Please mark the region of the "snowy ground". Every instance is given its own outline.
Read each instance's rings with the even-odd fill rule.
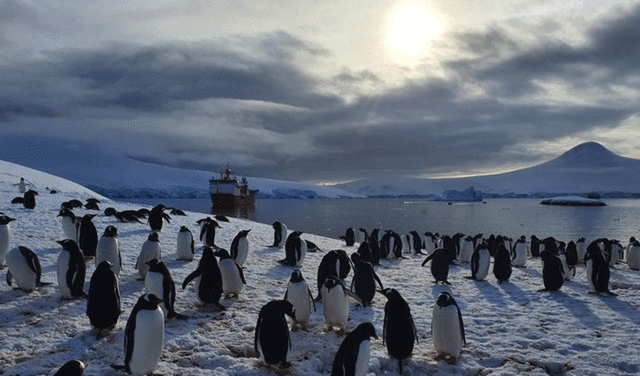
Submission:
[[[377,271],[385,286],[397,289],[409,302],[420,340],[404,369],[405,375],[505,375],[540,374],[612,375],[640,373],[640,292],[640,274],[620,263],[612,271],[611,282],[618,297],[602,297],[590,294],[583,267],[579,269],[577,277],[563,286],[559,293],[539,292],[542,287],[539,260],[529,260],[526,268],[514,270],[510,281],[501,285],[490,275],[487,282],[474,282],[463,277],[470,275],[468,264],[451,267],[449,280],[452,287],[435,286],[428,267],[419,267],[424,257],[408,255],[404,260],[383,260]],[[11,223],[12,247],[22,245],[36,251],[43,268],[43,280],[52,284],[28,294],[5,284],[6,268],[0,272],[0,375],[50,375],[67,360],[80,359],[88,365],[84,375],[119,375],[110,364],[123,364],[123,330],[133,305],[143,292],[143,282],[136,281],[135,260],[149,232],[148,225],[119,223],[115,218],[99,215],[93,220],[100,235],[107,225],[115,225],[119,232],[124,266],[120,282],[124,312],[115,330],[100,340],[96,339],[85,314],[86,300],[61,301],[56,279],[55,264],[61,248],[55,241],[63,238],[63,232],[57,215],[60,203],[72,198],[85,199],[96,195],[75,184],[0,161],[0,211],[18,220]],[[176,310],[191,317],[187,320],[174,320],[166,322],[165,347],[156,375],[268,375],[274,372],[261,364],[253,350],[254,331],[259,309],[269,301],[283,297],[292,268],[281,266],[275,261],[284,258],[284,250],[265,247],[273,241],[272,226],[232,218],[217,234],[216,245],[227,248],[239,230],[249,229],[250,253],[244,268],[248,284],[238,299],[221,301],[227,310],[221,313],[196,306],[193,285],[177,293]],[[461,308],[466,328],[467,344],[458,363],[454,365],[436,361],[430,335],[431,313],[435,296],[444,289],[450,290]],[[328,375],[333,358],[342,338],[323,331],[322,304],[318,304],[308,332],[292,332],[293,347],[288,356],[293,365],[285,374],[298,375]],[[176,236],[182,224],[197,232],[196,221],[206,215],[189,212],[186,217],[175,216],[160,235],[164,259],[178,285],[196,268],[199,252],[194,262],[177,261],[175,255]],[[377,294],[373,306],[365,308],[352,306],[349,331],[365,320],[373,322],[381,338],[385,297]],[[373,340],[369,374],[397,375],[397,362],[389,358],[381,340]],[[19,193],[14,185],[21,175],[32,182],[40,193],[35,211],[8,202]],[[323,253],[309,253],[302,270],[315,295],[316,270]],[[303,238],[313,241],[324,250],[343,248],[350,254],[356,247],[345,247],[342,241],[304,234]],[[119,210],[137,207],[101,198],[101,209],[112,206]],[[95,266],[89,261],[85,291]],[[56,188],[59,194],[48,194],[44,187]],[[75,211],[82,216],[85,209]]]

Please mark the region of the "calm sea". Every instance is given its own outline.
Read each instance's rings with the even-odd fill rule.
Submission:
[[[453,203],[403,199],[331,199],[309,200],[285,199],[258,199],[255,208],[238,210],[233,213],[224,214],[270,224],[277,220],[285,223],[288,228],[335,238],[344,234],[348,227],[358,228],[363,227],[369,231],[374,228],[391,229],[401,234],[414,230],[423,233],[428,231],[451,235],[458,232],[469,234],[500,234],[516,238],[521,235],[542,237],[553,236],[560,240],[569,241],[584,237],[591,240],[601,237],[620,239],[625,245],[630,236],[640,237],[640,200],[626,199],[605,199],[607,206],[599,207],[573,207],[540,205],[540,199],[488,199],[483,203]],[[159,203],[185,210],[212,214],[211,202],[207,199],[164,199],[130,200],[134,203],[152,205]]]

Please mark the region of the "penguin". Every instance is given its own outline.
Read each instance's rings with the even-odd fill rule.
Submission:
[[[627,263],[629,268],[633,270],[640,270],[640,242],[634,239],[633,243],[630,244],[627,251]]]
[[[78,233],[79,223],[77,218],[71,209],[64,208],[59,211],[57,217],[61,217],[61,224],[64,235],[66,239],[70,239],[76,241],[78,240]]]
[[[483,241],[482,243],[477,245],[472,255],[471,264],[471,270],[472,274],[469,278],[474,280],[481,281],[485,280],[488,274],[490,266],[490,254],[488,248],[487,242]]]
[[[319,302],[322,298],[322,287],[326,278],[331,275],[335,276],[342,280],[344,280],[350,269],[349,259],[345,251],[341,250],[333,250],[328,252],[323,257],[318,267],[317,274],[317,281],[318,295],[315,300]]]
[[[373,262],[373,259],[370,245],[370,241],[369,239],[359,245],[357,252],[360,256],[362,260],[371,263]]]
[[[6,254],[9,250],[11,241],[11,230],[9,226],[10,222],[17,220],[5,215],[0,215],[0,265],[4,264]]]
[[[191,281],[196,280],[196,294],[198,301],[204,304],[212,304],[218,310],[225,310],[225,307],[219,304],[219,301],[223,292],[223,282],[221,272],[213,251],[211,247],[206,246],[203,250],[202,256],[196,270],[187,276],[182,285],[183,291]]]
[[[170,210],[170,215],[182,216],[186,216],[186,213],[182,210],[175,208],[169,208]]]
[[[144,279],[149,268],[148,261],[155,259],[162,260],[162,255],[161,248],[159,240],[159,236],[157,232],[151,232],[146,241],[142,245],[135,267],[137,269],[141,279]]]
[[[243,266],[245,262],[248,255],[249,243],[247,237],[248,233],[252,230],[241,230],[236,236],[233,240],[231,244],[230,251],[231,256],[237,261],[240,266]]]
[[[290,234],[287,238],[285,245],[285,259],[277,261],[283,265],[301,267],[306,257],[306,242],[300,238],[302,231],[298,231],[296,230]]]
[[[565,280],[568,281],[575,276],[576,272],[576,266],[578,263],[578,255],[576,243],[572,241],[567,244],[566,250],[559,255],[563,264],[565,271]]]
[[[76,360],[71,360],[62,365],[58,370],[53,376],[80,376],[83,374],[86,367],[82,361]]]
[[[428,256],[429,255],[433,253],[437,247],[437,238],[434,234],[430,232],[427,232],[423,235],[425,235],[424,240],[424,246],[425,252]]]
[[[521,268],[526,266],[527,256],[528,250],[526,240],[526,236],[522,235],[515,243],[513,248],[512,255],[512,265],[515,267]]]
[[[428,261],[433,260],[431,264],[431,272],[435,280],[436,285],[440,282],[444,284],[451,285],[447,280],[448,275],[449,271],[449,265],[455,258],[455,254],[450,251],[443,248],[438,248],[422,262],[423,268]]]
[[[464,325],[460,309],[455,299],[447,292],[444,291],[439,294],[434,306],[431,325],[433,346],[437,354],[436,360],[447,360],[448,363],[455,364],[460,357],[462,346],[466,344]]]
[[[26,247],[19,246],[12,249],[6,254],[6,261],[8,268],[6,279],[7,284],[11,286],[12,278],[16,281],[18,288],[26,292],[30,292],[39,287],[51,284],[47,282],[41,282],[41,275],[42,269],[38,257],[33,251]]]
[[[273,300],[264,305],[261,309],[259,313],[254,336],[254,350],[260,354],[263,361],[268,364],[273,365],[279,365],[282,367],[288,367],[287,356],[288,351],[291,347],[291,340],[288,325],[285,316],[286,315],[295,320],[294,309],[292,303],[286,300]]]
[[[509,251],[505,247],[504,243],[500,243],[497,248],[494,258],[494,263],[493,272],[500,285],[503,282],[508,281],[512,273],[511,258]]]
[[[592,241],[587,248],[585,256],[586,273],[590,288],[592,293],[597,294],[601,294],[614,296],[617,295],[609,291],[609,286],[610,272],[609,265],[602,253],[602,252],[596,241]]]
[[[216,248],[215,241],[215,228],[221,228],[217,222],[208,217],[200,222],[201,228],[200,237],[198,238],[202,241],[205,246]]]
[[[195,248],[193,236],[191,231],[185,226],[181,226],[178,233],[177,238],[177,250],[176,252],[178,260],[183,260],[192,261],[195,256]]]
[[[186,318],[186,316],[180,314],[175,311],[175,302],[176,296],[175,287],[175,283],[167,267],[162,260],[153,259],[147,262],[149,269],[145,278],[145,290],[147,294],[153,294],[162,298],[163,302],[161,306],[165,319],[171,319],[175,317],[182,319]]]
[[[386,344],[389,355],[398,360],[399,370],[399,374],[403,375],[403,360],[411,356],[414,345],[414,342],[418,344],[418,339],[413,319],[410,311],[410,307],[398,291],[392,288],[388,288],[382,291],[382,292],[388,300],[384,309],[383,334],[383,344]]]
[[[277,221],[272,224],[274,231],[274,241],[271,247],[280,248],[284,246],[288,235],[288,230],[286,225],[278,221]]]
[[[402,251],[404,253],[412,253],[413,249],[413,245],[412,234],[408,233],[409,234],[406,234],[401,237]]]
[[[355,243],[355,233],[353,228],[349,227],[346,231],[344,236],[341,236],[340,239],[344,240],[346,244],[346,246],[353,246]]]
[[[587,245],[586,240],[583,236],[576,241],[576,250],[579,264],[580,263],[584,263],[584,258],[586,254]]]
[[[458,263],[470,263],[472,255],[474,250],[473,239],[474,238],[469,235],[460,239],[460,250],[458,256]]]
[[[148,219],[148,223],[151,231],[158,232],[162,231],[163,226],[165,219],[169,223],[171,218],[168,214],[163,211],[167,208],[162,204],[158,204],[151,209]]]
[[[233,297],[237,297],[242,290],[246,282],[242,268],[237,262],[237,261],[230,256],[227,250],[220,248],[213,254],[220,258],[219,263],[220,272],[222,277],[223,294],[225,298]]]
[[[22,203],[24,208],[33,210],[36,206],[36,202],[35,198],[38,194],[39,193],[33,190],[29,190],[25,192],[24,192],[23,196],[20,201],[15,199],[11,202],[14,203]]]
[[[103,234],[97,244],[95,256],[95,262],[96,266],[106,260],[110,262],[112,266],[111,270],[119,277],[122,267],[122,263],[121,252],[118,237],[117,228],[109,224],[105,229]]]
[[[368,374],[370,354],[370,342],[371,338],[378,339],[373,324],[369,322],[365,322],[360,324],[349,334],[345,337],[337,351],[332,364],[331,376],[365,376]]]
[[[26,187],[32,185],[25,181],[23,177],[21,177],[19,183],[13,184],[15,187],[17,184],[19,192],[24,194],[27,190]]]
[[[379,242],[372,237],[369,240],[369,246],[371,253],[371,261],[372,265],[380,265],[379,261],[382,257],[382,253],[379,246]]]
[[[84,208],[88,210],[95,210],[99,211],[100,210],[99,205],[100,200],[90,198],[85,201],[88,201],[84,204]]]
[[[85,258],[95,257],[97,252],[96,248],[98,243],[98,234],[95,226],[91,220],[96,216],[93,214],[85,214],[80,221],[80,225],[78,229],[78,245],[82,252]]]
[[[366,229],[361,227],[357,230],[359,231],[355,231],[355,239],[357,243],[361,244],[367,240],[369,236]]]
[[[57,260],[57,272],[58,282],[61,293],[61,297],[63,300],[86,297],[86,295],[83,290],[86,276],[86,264],[82,253],[74,240],[68,239],[57,241],[63,248]]]
[[[535,235],[531,235],[530,239],[530,243],[529,252],[531,257],[534,258],[538,258],[540,254],[540,240]]]
[[[229,218],[222,214],[218,214],[214,216],[215,219],[221,222],[230,222],[229,219],[227,219]]]
[[[97,337],[101,338],[103,334],[115,327],[121,312],[121,305],[118,276],[112,270],[112,263],[106,260],[99,264],[93,273],[90,280],[89,293],[87,301],[87,309],[86,313],[93,328],[97,329]]]
[[[544,251],[540,252],[540,256],[542,263],[542,272],[544,287],[543,291],[558,291],[563,285],[565,277],[565,271],[561,259],[550,250],[545,249]]]
[[[349,304],[348,297],[351,297],[363,306],[364,302],[355,294],[346,288],[341,280],[335,276],[331,275],[326,278],[322,287],[323,315],[327,325],[327,330],[330,331],[337,327],[339,336],[344,334],[349,317]]]
[[[424,254],[421,249],[424,249],[422,239],[417,231],[414,230],[410,232],[412,241],[412,247],[414,254]]]
[[[293,271],[289,280],[285,294],[284,299],[288,301],[293,305],[295,317],[294,316],[295,323],[305,329],[309,321],[312,308],[315,312],[315,305],[312,293],[311,292],[306,281],[299,270]]]
[[[370,304],[375,295],[376,289],[376,282],[380,285],[380,290],[384,290],[383,284],[378,276],[375,272],[371,263],[362,260],[358,253],[353,253],[351,256],[354,266],[354,274],[351,285],[351,290],[355,292],[365,304]]]
[[[163,301],[162,299],[153,294],[144,294],[139,298],[132,311],[127,321],[125,329],[124,343],[125,359],[125,368],[127,372],[133,375],[149,375],[155,370],[161,357],[164,344],[164,316],[160,305]]]

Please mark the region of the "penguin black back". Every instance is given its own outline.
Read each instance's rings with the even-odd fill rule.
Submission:
[[[339,261],[339,255],[337,250],[331,250],[324,255],[318,267],[317,274],[317,282],[318,294],[315,300],[318,301],[322,299],[321,290],[322,285],[323,287],[324,282],[328,276],[332,275],[338,277],[338,269],[337,264]]]
[[[256,352],[260,352],[267,364],[279,364],[284,366],[288,365],[286,358],[288,351],[291,347],[291,342],[289,330],[285,315],[295,319],[292,303],[286,300],[275,300],[269,302],[261,308],[256,325],[254,341],[254,348]]]
[[[384,290],[383,284],[375,272],[371,263],[362,260],[358,253],[353,253],[351,258],[352,258],[354,266],[354,277],[353,275],[351,290],[355,292],[365,304],[371,302],[375,296],[376,288],[376,282],[380,285],[380,289]]]
[[[98,240],[98,234],[95,226],[92,221],[95,215],[87,214],[82,217],[80,224],[78,239],[78,245],[82,252],[85,257],[95,257]]]
[[[499,283],[507,281],[510,277],[512,272],[511,257],[509,252],[504,244],[505,243],[500,243],[497,247],[495,252],[493,273]]]
[[[121,308],[120,295],[117,276],[111,269],[112,264],[107,261],[103,261],[97,267],[93,273],[90,281],[89,294],[87,302],[87,316],[89,317],[91,325],[99,331],[98,335],[100,336],[103,330],[108,329],[116,325],[118,319],[121,313]]]
[[[551,251],[546,249],[540,253],[540,257],[543,263],[542,273],[544,286],[545,286],[544,291],[556,291],[560,289],[564,282],[564,269],[560,258]]]
[[[185,289],[190,282],[197,277],[200,277],[200,282],[197,294],[201,302],[215,304],[220,310],[225,308],[218,303],[223,292],[222,275],[213,251],[211,247],[205,247],[197,269],[186,278],[182,285],[182,289]]]
[[[66,284],[70,289],[72,297],[81,297],[86,295],[83,290],[86,276],[86,264],[83,255],[75,241],[68,239],[57,241],[69,254],[69,261],[68,268],[66,272]]]
[[[163,211],[167,208],[162,204],[158,204],[151,209],[149,215],[148,219],[148,223],[152,231],[157,232],[161,232],[163,227],[164,220],[170,221],[170,216]]]
[[[23,206],[28,209],[35,209],[36,205],[36,203],[35,196],[39,195],[36,191],[32,190],[29,190],[24,193],[23,198]]]
[[[161,274],[163,276],[162,283],[163,293],[162,297],[163,303],[167,311],[167,318],[170,319],[177,316],[184,319],[184,316],[179,314],[175,311],[175,302],[176,296],[175,287],[175,283],[167,267],[162,260],[154,259],[147,262],[149,266],[149,272],[153,272]]]
[[[84,372],[85,368],[85,364],[81,361],[77,360],[71,360],[62,365],[54,375],[55,376],[81,376]]]
[[[438,248],[422,262],[423,267],[428,261],[432,260],[430,268],[432,274],[435,280],[436,284],[440,282],[444,284],[451,284],[447,281],[449,270],[449,265],[455,258],[455,254],[447,249],[442,248]]]
[[[399,372],[402,376],[402,361],[410,356],[414,346],[414,342],[418,342],[418,339],[414,323],[409,306],[397,290],[388,288],[382,291],[388,300],[385,306],[385,311],[383,331],[383,343],[385,343],[389,354],[394,358],[398,360],[399,368]]]
[[[378,338],[375,331],[373,324],[369,322],[365,322],[360,324],[349,334],[345,338],[341,344],[336,354],[332,365],[331,376],[345,376],[354,375],[356,371],[356,366],[359,357],[360,347],[363,341],[369,340],[372,338]]]

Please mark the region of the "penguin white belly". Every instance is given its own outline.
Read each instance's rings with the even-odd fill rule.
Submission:
[[[408,236],[404,236],[401,238],[402,244],[402,253],[411,253],[412,247],[411,248],[411,243],[410,241],[411,237],[410,235]]]
[[[570,281],[573,276],[573,272],[571,268],[569,266],[567,262],[566,256],[565,254],[561,254],[557,256],[560,260],[562,264],[564,273],[564,278],[566,281]]]
[[[297,261],[295,266],[301,267],[306,257],[307,247],[306,241],[299,239],[300,245],[300,256],[298,260]]]
[[[461,331],[457,309],[455,305],[450,305],[446,307],[441,307],[437,305],[434,308],[432,320],[432,335],[434,348],[438,354],[447,354],[456,358],[460,356],[462,345],[462,340]]]
[[[77,237],[78,237],[76,224],[74,222],[70,217],[62,217],[61,220],[61,225],[63,230],[64,236],[68,239],[74,240],[77,241]]]
[[[113,265],[112,270],[118,277],[120,273],[120,262],[119,247],[117,238],[111,237],[101,237],[99,241],[97,246],[95,262],[96,262],[96,267],[103,261],[110,261]]]
[[[429,255],[433,254],[436,248],[436,245],[431,238],[427,238],[424,243],[425,245],[425,252]]]
[[[593,271],[593,260],[587,260],[585,265],[586,267],[586,275],[591,291],[595,292],[597,291],[594,284],[592,277]]]
[[[358,354],[356,359],[354,376],[363,376],[367,375],[369,369],[370,351],[370,340],[365,340],[361,342],[359,347]]]
[[[640,268],[640,247],[635,246],[631,246],[628,251],[627,254],[627,263],[629,268],[635,270],[639,270]]]
[[[150,267],[146,263],[152,259],[156,259],[161,260],[161,250],[159,242],[145,241],[142,246],[140,253],[137,260],[137,269],[141,277],[145,277]]]
[[[288,234],[288,229],[285,224],[281,224],[281,233],[280,242],[277,246],[281,248],[285,245]]]
[[[386,257],[387,259],[391,259],[395,258],[395,254],[393,252],[395,244],[395,240],[392,236],[389,240],[389,252]]]
[[[194,259],[194,254],[191,247],[192,243],[192,237],[191,233],[185,232],[179,232],[177,238],[177,258],[181,260],[189,260],[189,261]]]
[[[13,248],[6,254],[6,261],[8,268],[20,289],[28,292],[33,291],[36,287],[37,275],[28,265],[22,254],[18,248]]]
[[[312,304],[308,289],[308,286],[306,282],[301,282],[295,283],[289,282],[287,289],[287,299],[294,306],[294,310],[296,321],[306,324],[309,320],[312,308]]]
[[[239,239],[238,244],[236,261],[242,266],[246,261],[248,254],[249,245],[248,240],[246,237],[242,237],[244,238]]]
[[[164,277],[161,273],[153,272],[147,272],[145,279],[145,292],[148,294],[153,294],[163,299],[164,295],[163,282]],[[163,311],[166,320],[168,313],[166,309],[165,304],[160,304]]]
[[[69,266],[70,255],[69,252],[62,250],[57,260],[57,273],[58,283],[60,290],[62,299],[71,299],[71,289],[67,284],[66,277]]]
[[[133,339],[134,343],[131,359],[129,365],[132,375],[146,375],[152,373],[156,368],[162,353],[164,341],[164,317],[160,308],[153,310],[141,310],[137,313],[136,320],[136,326]]]
[[[476,273],[476,280],[485,280],[488,274],[490,265],[490,256],[488,250],[482,248],[479,252],[479,256],[478,269]]]
[[[470,263],[473,252],[473,243],[470,241],[464,240],[461,245],[460,250],[459,257],[459,261],[462,263]]]
[[[515,257],[512,261],[513,266],[519,267],[523,267],[526,265],[527,257],[527,247],[526,243],[520,242],[518,242],[515,247],[514,252],[515,253]]]
[[[228,258],[223,260],[220,260],[219,265],[222,278],[223,282],[223,292],[226,296],[226,294],[239,294],[242,290],[244,285],[240,276],[239,271],[236,264],[232,258]]]
[[[586,252],[587,246],[585,242],[579,242],[577,243],[576,244],[576,248],[578,256],[578,261],[582,263],[583,261],[584,263],[584,258],[586,254]]]
[[[322,298],[323,306],[323,314],[328,325],[340,327],[341,329],[345,329],[348,320],[349,312],[349,304],[347,296],[340,287],[334,287],[329,291],[323,286]]]
[[[199,276],[194,279],[194,280],[196,295],[198,302],[202,303],[204,304],[205,302],[200,299],[200,290],[201,280],[201,276]]]
[[[8,225],[0,225],[0,264],[4,263],[5,258],[10,246],[10,241],[11,237],[9,227]]]

